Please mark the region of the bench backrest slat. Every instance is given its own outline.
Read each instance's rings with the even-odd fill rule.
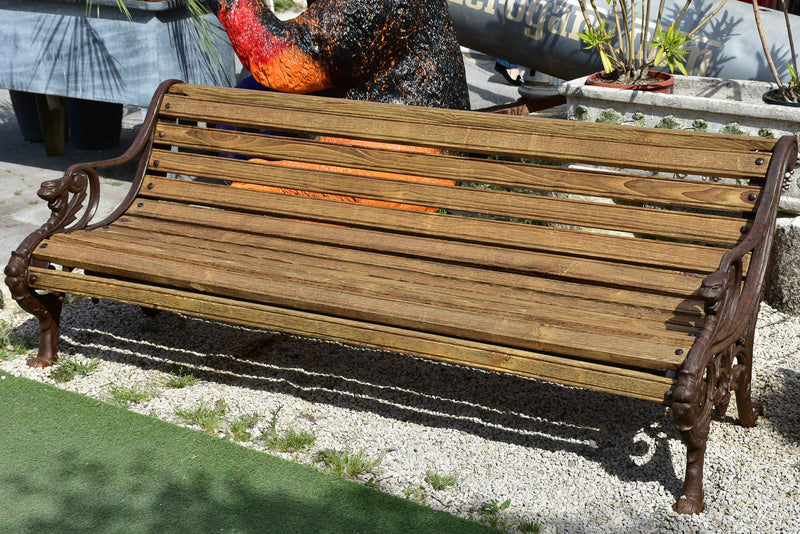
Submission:
[[[582,143],[575,143],[575,131],[544,133],[533,130],[533,125],[529,124],[526,132],[513,128],[513,122],[486,127],[458,124],[459,113],[451,109],[452,120],[445,123],[388,118],[380,130],[376,130],[373,117],[305,109],[268,108],[263,115],[255,115],[252,105],[223,102],[206,102],[175,95],[167,95],[162,103],[161,116],[168,118],[278,130],[291,133],[314,131],[322,135],[404,144],[413,138],[416,145],[444,150],[455,150],[487,154],[533,158],[546,158],[556,161],[609,165],[651,170],[671,168],[680,173],[700,173],[713,167],[718,176],[741,178],[763,176],[763,165],[769,164],[769,153],[754,156],[751,150],[720,149],[712,151],[705,147],[674,146],[657,139],[652,143],[639,143],[633,151],[630,142],[618,140],[613,134],[604,136],[587,136]]]
[[[380,172],[398,172],[444,179],[458,176],[462,182],[483,183],[512,188],[519,188],[555,190],[567,194],[595,195],[633,201],[645,199],[650,202],[689,207],[698,206],[726,211],[752,210],[754,202],[748,199],[749,194],[757,194],[761,188],[754,186],[733,186],[723,183],[697,182],[680,179],[575,169],[509,161],[491,161],[474,158],[468,161],[462,158],[440,155],[409,153],[377,148],[350,147],[316,142],[309,140],[203,128],[194,126],[163,123],[158,126],[159,141],[182,148],[216,152],[223,151],[257,158],[269,153],[272,158],[297,161],[313,164],[353,167]]]
[[[589,203],[582,201],[544,196],[418,183],[406,183],[398,184],[398,180],[366,177],[211,157],[160,151],[153,154],[153,159],[159,161],[158,169],[167,172],[277,187],[370,199],[380,201],[472,212],[501,217],[538,220],[559,224],[577,224],[595,228],[647,234],[676,239],[701,240],[710,243],[731,245],[736,243],[739,230],[748,222],[742,219],[692,213],[663,211],[655,219],[650,209],[640,207]],[[268,209],[267,199],[239,194],[242,209]],[[204,193],[197,190],[198,198],[187,198],[187,202],[202,202]],[[250,200],[254,206],[244,205]]]
[[[237,91],[233,94],[228,89],[190,84],[181,84],[170,89],[173,94],[189,96],[199,101],[230,103],[244,103],[250,106],[260,106],[317,112],[342,113],[353,116],[372,117],[377,116],[421,123],[447,123],[459,127],[481,127],[491,129],[497,127],[496,116],[444,109],[409,106],[403,107],[387,104],[340,99],[318,99],[304,95],[284,94],[253,91]],[[650,145],[655,143],[676,147],[751,151],[756,150],[771,151],[775,140],[765,138],[652,129],[619,128],[599,123],[566,123],[562,120],[537,118],[534,122],[525,117],[506,116],[503,120],[503,128],[514,131],[583,138],[612,139],[635,145]]]
[[[288,239],[305,246],[334,242],[350,250],[388,254],[385,261],[435,262],[463,269],[492,268],[498,277],[529,277],[537,291],[555,291],[558,283],[604,300],[616,292],[635,305],[665,306],[660,313],[672,313],[676,332],[702,324],[702,301],[697,293],[701,279],[718,268],[724,253],[745,239],[759,205],[774,140],[678,132],[389,105],[178,84],[172,87],[160,105],[144,182],[127,215],[141,223],[166,224],[170,220],[207,220],[210,228],[242,228],[268,239]],[[743,276],[747,276],[749,259],[745,257]]]

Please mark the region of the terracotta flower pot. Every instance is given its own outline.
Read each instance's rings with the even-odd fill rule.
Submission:
[[[671,93],[674,82],[674,76],[665,72],[650,70],[649,76],[658,80],[658,82],[641,84],[628,84],[618,83],[603,72],[590,75],[586,80],[586,84],[589,85],[612,88],[663,93]]]

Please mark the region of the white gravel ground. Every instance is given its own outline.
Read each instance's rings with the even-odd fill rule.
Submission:
[[[260,416],[258,427],[266,428],[272,411],[281,406],[277,427],[312,430],[318,438],[309,452],[281,455],[310,465],[316,452],[329,447],[385,455],[373,477],[382,490],[461,515],[476,517],[481,502],[510,500],[510,506],[498,515],[512,533],[522,521],[538,521],[547,533],[602,533],[687,532],[696,533],[800,533],[800,317],[784,315],[763,305],[758,327],[754,395],[766,408],[756,428],[746,429],[734,424],[735,400],[725,423],[713,423],[706,459],[706,512],[696,517],[677,516],[671,509],[682,485],[685,453],[668,410],[660,405],[376,351],[358,349],[166,313],[150,319],[134,307],[79,298],[65,307],[62,324],[62,350],[78,359],[100,358],[95,372],[57,386],[108,401],[110,385],[151,389],[153,397],[130,408],[179,424],[175,409],[225,399],[230,417],[255,412]],[[37,324],[8,299],[0,318],[16,327],[11,337],[38,343]],[[0,370],[54,384],[50,370],[28,369],[22,357],[0,363]],[[164,384],[174,363],[203,379],[197,385],[183,389],[168,389]],[[458,474],[456,486],[436,491],[425,480],[426,470]],[[256,440],[244,445],[264,450],[264,441]]]

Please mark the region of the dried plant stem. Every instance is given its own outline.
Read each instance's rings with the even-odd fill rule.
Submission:
[[[781,0],[781,4],[787,30],[787,34],[789,42],[792,61],[792,65],[795,73],[799,72],[798,71],[797,58],[794,45],[791,25],[789,17],[788,8],[786,0]]]
[[[750,0],[753,7],[754,15],[758,33],[760,38],[767,62],[774,79],[777,83],[781,94],[788,100],[790,96],[780,78],[771,55],[765,36],[763,26],[758,7],[757,0]]]

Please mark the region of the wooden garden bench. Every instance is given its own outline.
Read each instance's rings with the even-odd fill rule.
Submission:
[[[5,272],[14,298],[41,321],[41,345],[30,365],[48,365],[57,358],[59,313],[65,292],[395,351],[668,404],[689,452],[680,513],[703,510],[702,465],[712,411],[721,419],[734,389],[742,424],[753,425],[759,412],[749,399],[753,335],[782,183],[796,161],[796,140],[715,135],[351,101],[164,82],[158,90],[136,143],[119,159],[71,166],[63,178],[43,184],[40,196],[49,201],[53,216],[15,250]],[[105,221],[91,222],[100,196],[97,170],[137,159],[140,163],[128,198]],[[410,150],[381,147],[364,141],[408,145]]]

